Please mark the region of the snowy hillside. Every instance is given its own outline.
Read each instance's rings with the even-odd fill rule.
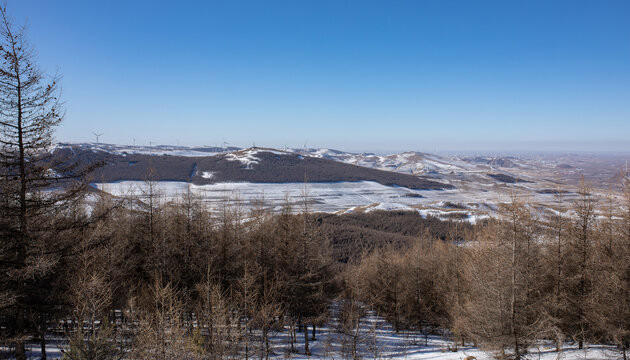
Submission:
[[[582,176],[593,186],[595,195],[604,198],[605,192],[622,184],[628,175],[618,171],[625,159],[619,156],[554,154],[504,155],[439,155],[417,152],[408,152],[386,155],[367,153],[351,153],[330,149],[293,149],[249,148],[245,149],[206,147],[193,148],[169,146],[126,146],[93,144],[59,144],[57,149],[85,155],[92,161],[102,160],[108,165],[96,175],[99,189],[118,195],[134,192],[133,188],[141,187],[150,166],[156,167],[153,176],[162,183],[164,196],[172,197],[190,182],[194,185],[193,190],[211,204],[227,197],[239,197],[245,206],[262,196],[275,208],[289,195],[295,198],[303,191],[305,182],[309,184],[312,211],[334,212],[371,211],[376,209],[417,211],[421,214],[453,219],[464,219],[473,222],[496,214],[497,203],[509,201],[512,196],[519,197],[535,206],[540,214],[561,211],[563,206],[577,196],[577,186]],[[445,189],[439,192],[427,191],[433,189]]]

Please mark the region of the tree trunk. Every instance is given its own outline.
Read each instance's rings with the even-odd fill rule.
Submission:
[[[22,91],[20,74],[18,70],[19,66],[17,63],[15,64],[17,85],[17,108],[18,112],[17,117],[18,146],[19,156],[19,166],[20,188],[19,199],[20,203],[19,224],[19,235],[20,239],[19,250],[18,266],[24,266],[26,255],[27,221],[27,205],[26,201],[27,185],[27,181],[25,159],[25,152],[23,128],[22,107],[21,91]],[[24,319],[24,309],[22,305],[18,304],[16,325],[19,336],[23,336],[25,328]],[[26,360],[24,341],[21,339],[16,342],[16,360]],[[23,281],[19,281],[19,293],[22,295]]]
[[[42,316],[41,327],[40,339],[41,355],[41,360],[47,360],[46,347],[46,341],[45,337],[46,333],[46,322],[44,316]]]
[[[268,329],[265,327],[263,330],[264,351],[265,359],[269,359],[270,349],[270,347],[268,335]]]
[[[513,228],[512,235],[512,248],[511,271],[511,289],[510,312],[510,328],[511,334],[513,338],[514,343],[515,359],[520,359],[519,350],[518,338],[516,332],[516,240],[516,230],[517,229]]]
[[[21,305],[18,305],[17,314],[18,316],[16,322],[16,326],[19,333],[20,338],[16,341],[15,348],[16,360],[26,360],[25,345],[24,341],[22,338],[24,326],[24,311]]]
[[[288,333],[288,351],[289,353],[293,353],[294,349],[292,334],[292,324],[289,324]]]
[[[309,343],[308,326],[305,322],[304,326],[304,330],[305,348],[305,354],[310,356]]]
[[[248,360],[249,360],[249,345],[250,333],[248,324],[246,322],[245,329],[245,359]]]
[[[18,340],[16,343],[16,350],[15,348],[16,358],[18,360],[26,360],[25,347],[25,345],[23,341],[22,340]]]
[[[360,332],[360,319],[357,319],[356,328],[355,326],[354,333],[352,347],[352,351],[353,359],[358,359],[358,352],[357,354],[359,336]]]

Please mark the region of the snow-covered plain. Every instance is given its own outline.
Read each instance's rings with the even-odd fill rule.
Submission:
[[[301,205],[307,198],[310,211],[334,213],[338,212],[384,210],[417,210],[424,215],[442,216],[455,213],[477,216],[487,215],[487,211],[477,206],[468,206],[464,209],[441,209],[446,201],[470,200],[476,203],[478,199],[466,199],[456,190],[433,191],[429,190],[411,190],[403,187],[387,186],[374,182],[362,181],[360,182],[313,183],[221,183],[206,185],[196,185],[183,182],[158,182],[157,192],[162,201],[174,201],[189,191],[201,199],[211,208],[221,206],[227,200],[232,203],[238,203],[245,207],[253,206],[261,201],[274,210],[280,210],[287,201],[294,205],[294,211],[302,211]],[[141,199],[148,195],[148,184],[141,181],[125,181],[114,183],[99,183],[93,184],[99,189],[115,196],[132,196]]]
[[[257,183],[241,182],[198,185],[181,182],[163,181],[157,183],[154,189],[161,201],[176,201],[189,191],[206,204],[209,209],[220,208],[226,203],[237,204],[245,209],[258,206],[261,202],[272,211],[280,211],[288,201],[296,212],[302,211],[305,198],[311,212],[343,213],[348,212],[367,212],[375,210],[410,210],[417,211],[424,216],[430,215],[435,217],[467,220],[473,223],[479,220],[497,215],[497,204],[510,201],[510,196],[519,194],[508,186],[488,185],[481,191],[460,186],[450,190],[416,190],[395,186],[387,186],[371,181],[322,183]],[[141,200],[148,195],[148,184],[142,181],[123,181],[112,183],[93,183],[98,189],[118,197],[133,197]],[[553,194],[540,194],[533,191],[521,195],[524,200],[536,205],[541,213],[545,211],[556,211],[549,207],[558,201]],[[203,176],[210,178],[210,173]]]
[[[245,208],[256,206],[262,202],[273,211],[279,211],[286,202],[294,205],[294,211],[301,211],[305,198],[308,199],[309,211],[316,212],[341,213],[354,211],[365,212],[376,210],[414,210],[424,216],[429,215],[444,218],[465,219],[474,222],[497,214],[497,204],[511,201],[511,196],[520,196],[524,201],[534,204],[538,212],[556,211],[551,207],[559,201],[554,194],[547,193],[541,194],[533,190],[523,191],[507,185],[487,184],[471,188],[462,183],[450,190],[416,190],[395,186],[387,186],[371,181],[319,183],[268,183],[232,182],[198,185],[183,182],[161,181],[154,189],[162,201],[175,201],[189,191],[200,198],[210,209],[221,207],[225,203],[238,204]],[[148,195],[148,184],[142,181],[123,181],[112,183],[93,183],[98,189],[115,196],[132,196],[141,200]],[[566,194],[563,201],[568,204],[571,196]],[[208,173],[202,176],[211,179],[212,174]]]

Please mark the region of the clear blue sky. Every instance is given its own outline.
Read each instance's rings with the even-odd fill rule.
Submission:
[[[60,71],[68,115],[56,134],[60,141],[92,141],[91,131],[104,132],[101,142],[149,144],[213,145],[225,139],[233,145],[294,146],[332,147],[348,150],[447,150],[451,149],[542,150],[630,150],[630,1],[469,1],[322,1],[164,1],[8,0],[8,9],[16,21],[28,23],[29,38],[38,51],[40,66],[49,73]]]

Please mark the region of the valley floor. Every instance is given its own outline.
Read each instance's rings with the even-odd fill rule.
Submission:
[[[415,210],[424,216],[429,215],[442,217],[458,213],[465,216],[469,221],[474,222],[480,218],[488,217],[495,207],[484,200],[487,194],[466,193],[459,190],[411,190],[403,187],[387,186],[367,181],[359,182],[313,183],[223,183],[208,185],[190,185],[190,191],[201,198],[211,208],[218,208],[226,201],[232,205],[238,204],[246,210],[252,207],[257,201],[261,200],[274,211],[279,211],[288,200],[296,211],[302,211],[304,196],[308,197],[310,212],[340,213],[357,211],[388,210]],[[114,183],[100,183],[94,184],[98,189],[118,197],[130,196],[140,199],[147,196],[147,184],[141,181],[125,181]],[[175,200],[187,193],[189,184],[182,182],[164,182],[158,182],[157,190],[160,198],[166,201]],[[458,208],[447,208],[451,204],[458,203]],[[499,195],[489,200],[499,200]]]

